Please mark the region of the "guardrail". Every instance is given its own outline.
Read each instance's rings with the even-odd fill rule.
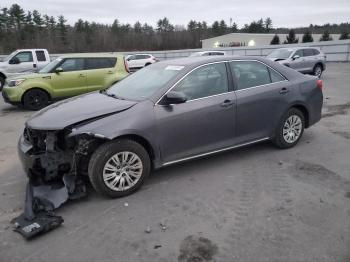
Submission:
[[[214,49],[220,51],[225,51],[228,55],[261,56],[266,56],[275,49],[279,48],[307,46],[320,48],[327,56],[327,61],[332,62],[350,62],[350,40],[338,40],[336,41],[317,42],[309,43],[305,43],[282,45],[273,45],[254,47],[238,47],[218,48]],[[153,55],[161,60],[181,58],[182,57],[187,57],[191,54],[195,52],[201,51],[205,51],[207,49],[184,49],[182,50],[151,51],[125,52],[121,52],[126,55],[138,53],[148,53]],[[64,54],[50,54],[52,59]],[[0,58],[5,57],[5,55],[0,55]]]

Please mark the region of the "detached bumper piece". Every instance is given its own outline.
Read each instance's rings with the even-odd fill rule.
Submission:
[[[66,143],[58,141],[57,134],[50,132],[47,133],[41,132],[34,135],[28,133],[26,138],[22,137],[19,143],[19,155],[25,170],[27,172],[29,179],[26,190],[26,195],[24,213],[11,221],[15,226],[14,231],[20,233],[24,238],[29,239],[59,227],[64,221],[62,217],[55,215],[54,210],[69,200],[78,199],[87,196],[85,184],[77,168],[77,164],[84,160],[81,157],[85,155],[86,141],[82,140],[77,146],[70,150],[66,150],[60,146],[64,147]]]
[[[13,231],[20,233],[24,238],[29,239],[41,234],[52,230],[60,226],[64,221],[62,217],[55,215],[54,210],[70,199],[77,199],[86,196],[86,188],[84,183],[80,179],[76,179],[71,175],[64,175],[62,183],[51,183],[47,185],[43,185],[35,186],[30,178],[27,186],[24,213],[12,221],[15,227]]]

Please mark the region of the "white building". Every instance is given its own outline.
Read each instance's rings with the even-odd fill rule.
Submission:
[[[248,46],[259,46],[270,45],[270,43],[275,34],[251,33],[232,33],[220,36],[202,40],[202,49],[210,49],[220,47]],[[285,41],[288,34],[278,34],[281,45]],[[312,34],[314,42],[319,42],[320,38],[321,38],[322,34]],[[332,40],[338,40],[340,35],[338,34],[331,34]],[[296,34],[296,38],[299,38],[299,43],[301,43],[303,34]]]

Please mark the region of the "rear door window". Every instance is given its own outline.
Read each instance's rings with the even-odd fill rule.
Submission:
[[[313,56],[314,54],[313,49],[304,49],[303,52],[305,57],[309,56]]]
[[[269,70],[267,66],[259,62],[255,61],[231,61],[230,64],[231,70],[234,74],[236,79],[237,85],[236,90],[241,90],[253,87],[258,86],[264,85],[272,83]],[[275,79],[277,83],[277,79]]]
[[[278,82],[286,80],[283,76],[274,70],[270,68],[268,68],[270,75],[272,84],[273,83]]]
[[[115,58],[86,58],[85,61],[85,68],[88,70],[96,69],[111,68],[115,66],[117,59]]]

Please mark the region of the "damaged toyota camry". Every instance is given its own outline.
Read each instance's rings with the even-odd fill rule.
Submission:
[[[69,199],[80,197],[85,194],[84,177],[88,178],[96,191],[106,196],[114,198],[129,195],[141,186],[152,170],[183,161],[271,139],[279,148],[290,148],[298,143],[304,130],[320,120],[323,100],[322,89],[322,81],[312,76],[303,75],[293,70],[263,58],[226,56],[224,57],[209,57],[188,58],[156,63],[133,74],[104,91],[90,93],[56,103],[36,113],[26,123],[24,131],[19,141],[19,155],[24,168],[29,178],[25,218],[33,218],[42,210],[53,210]]]

